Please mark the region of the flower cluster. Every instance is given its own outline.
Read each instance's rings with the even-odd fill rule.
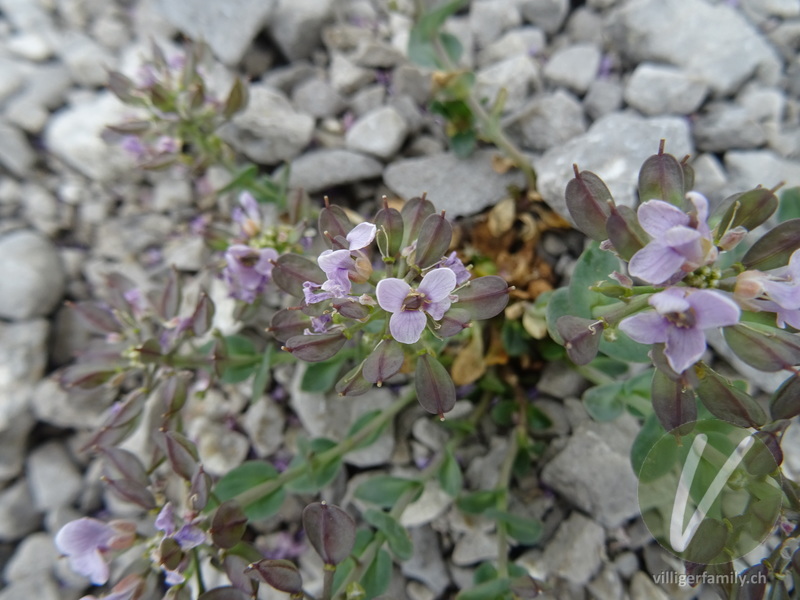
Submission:
[[[600,243],[600,248],[627,262],[627,273],[600,273],[618,283],[593,285],[592,290],[607,297],[593,307],[584,307],[584,315],[562,315],[555,324],[572,360],[581,365],[594,360],[603,338],[607,344],[636,342],[653,346],[651,355],[657,371],[678,387],[653,383],[653,401],[662,424],[669,429],[682,424],[694,412],[686,410],[684,392],[693,388],[711,413],[747,427],[763,423],[761,408],[755,408],[708,366],[700,362],[706,350],[707,332],[721,328],[731,351],[751,366],[767,371],[791,370],[800,362],[800,348],[795,335],[782,329],[800,326],[800,230],[797,219],[783,222],[750,245],[737,261],[726,256],[742,242],[749,241],[748,233],[768,220],[779,206],[774,191],[760,187],[728,198],[712,213],[706,198],[693,189],[693,172],[688,165],[663,152],[663,141],[658,153],[646,160],[639,174],[639,205],[636,210],[616,205],[603,181],[591,172],[577,170],[566,188],[567,207],[579,228]],[[720,399],[719,389],[725,390],[734,408]],[[723,382],[715,389],[708,381]]]
[[[302,300],[302,304],[279,311],[273,318],[271,331],[295,357],[308,361],[324,361],[336,355],[350,339],[358,338],[367,344],[367,357],[337,384],[337,390],[344,395],[362,394],[373,384],[381,385],[399,374],[409,358],[432,354],[431,343],[456,335],[474,320],[491,318],[503,310],[508,302],[508,285],[501,277],[489,276],[470,280],[470,273],[454,252],[448,253],[453,229],[443,214],[437,214],[431,202],[423,197],[413,199],[404,205],[402,212],[385,205],[371,222],[352,224],[343,210],[331,204],[322,209],[319,219],[321,237],[329,247],[321,252],[315,262],[294,254],[286,254],[277,259],[273,272],[275,283],[283,290]],[[420,394],[420,401],[428,411],[441,415],[451,409],[455,399],[453,384],[444,368],[433,367],[432,384],[443,393],[428,401],[429,394]],[[418,372],[428,362],[418,360]],[[422,379],[417,372],[417,386]]]

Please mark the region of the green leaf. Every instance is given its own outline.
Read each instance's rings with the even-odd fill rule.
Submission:
[[[314,457],[337,445],[334,441],[324,438],[316,438],[310,441],[299,442],[300,451],[290,463],[290,468],[300,465],[310,460],[310,467],[308,471],[293,481],[289,482],[285,488],[295,493],[315,493],[332,481],[336,476],[342,464],[341,459],[337,459],[323,463]]]
[[[363,515],[365,520],[371,525],[384,534],[391,550],[402,561],[409,560],[413,555],[414,548],[408,533],[392,515],[375,509],[368,509]]]
[[[800,186],[797,186],[784,190],[780,197],[780,202],[778,212],[778,220],[781,222],[793,219],[800,218]]]
[[[618,329],[615,332],[617,338],[614,342],[603,339],[600,342],[600,351],[611,357],[622,361],[631,362],[650,362],[650,358],[648,357],[649,345],[641,344],[632,340],[623,332]]]
[[[332,389],[339,377],[344,362],[349,357],[349,353],[345,352],[341,352],[329,360],[316,363],[312,363],[308,365],[301,381],[301,389],[304,391],[322,393],[327,392]]]
[[[370,478],[359,485],[355,492],[355,497],[361,500],[386,508],[393,507],[400,496],[410,492],[421,494],[423,489],[423,485],[417,481],[386,475],[381,475]]]
[[[522,544],[531,544],[535,543],[540,539],[542,530],[541,523],[536,520],[518,516],[494,508],[486,510],[484,515],[506,525],[508,534]]]
[[[261,363],[255,373],[252,385],[252,396],[251,401],[254,402],[262,397],[271,379],[271,373],[273,346],[269,343],[263,355]]]
[[[278,472],[272,465],[259,461],[248,461],[231,471],[220,479],[215,488],[214,493],[220,501],[230,500],[239,494],[277,477]],[[285,497],[285,490],[282,488],[243,507],[244,513],[249,519],[258,520],[265,519],[277,513],[281,506]]]
[[[438,473],[438,480],[443,490],[449,495],[455,497],[460,493],[463,485],[463,478],[460,467],[450,448],[447,447],[444,460]]]
[[[504,492],[497,490],[480,490],[463,495],[456,503],[459,509],[466,513],[473,514],[479,514],[483,513],[496,505],[499,495]]]
[[[471,155],[475,148],[477,143],[477,133],[473,130],[459,132],[449,138],[450,146],[451,149],[456,156],[460,158],[465,158]]]
[[[415,26],[415,29],[419,29],[423,37],[428,40],[432,40],[449,17],[453,15],[469,3],[469,0],[453,0],[435,9],[425,12],[420,18],[418,22]]]
[[[381,410],[374,410],[363,414],[355,421],[348,431],[346,438],[351,438],[381,415]],[[367,447],[374,443],[387,426],[385,426],[378,429],[369,436],[354,448],[353,450]]]
[[[638,475],[650,450],[661,438],[665,432],[664,428],[660,424],[654,412],[647,417],[634,442],[631,449],[631,461],[634,472]]]
[[[360,583],[366,591],[366,598],[373,598],[383,593],[387,589],[391,579],[392,565],[391,557],[385,550],[381,549],[365,573]]]
[[[439,40],[441,45],[444,49],[451,62],[457,65],[463,53],[463,48],[459,40],[454,35],[444,32],[439,35]]]
[[[549,336],[560,345],[563,346],[564,340],[558,332],[556,327],[556,323],[560,317],[567,316],[572,314],[572,309],[570,301],[570,292],[568,288],[559,288],[550,296],[545,313],[547,327]]]
[[[599,245],[594,241],[584,252],[578,260],[572,275],[569,286],[569,300],[572,308],[571,315],[588,319],[593,317],[592,310],[596,307],[606,305],[615,301],[597,292],[588,289],[600,281],[607,280],[610,274],[619,268],[619,259],[609,252],[600,250]]]
[[[473,572],[473,583],[477,585],[497,578],[497,569],[489,562],[484,562]]]
[[[510,590],[510,583],[508,578],[491,580],[480,584],[469,590],[465,590],[458,593],[455,600],[498,600],[507,596],[505,596]]]
[[[227,357],[230,359],[244,359],[249,357],[253,360],[247,364],[238,364],[235,366],[226,366],[222,376],[222,382],[231,384],[238,383],[246,380],[253,372],[256,364],[259,362],[259,355],[252,341],[244,336],[236,335],[233,335],[224,337]]]
[[[607,384],[598,385],[588,389],[583,395],[582,399],[585,407],[590,416],[597,421],[612,421],[621,415],[624,410],[624,404],[622,397],[623,382],[615,382]]]
[[[529,344],[531,338],[524,328],[520,320],[513,321],[507,320],[503,324],[501,331],[501,338],[503,346],[509,356],[516,357],[530,352]]]

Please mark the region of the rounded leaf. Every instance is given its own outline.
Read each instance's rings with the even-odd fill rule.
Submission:
[[[397,373],[401,368],[405,359],[405,355],[399,343],[393,340],[387,339],[381,341],[374,351],[364,361],[362,374],[366,381],[377,384],[379,387],[388,379]]]
[[[304,510],[302,516],[303,525],[309,541],[326,564],[331,565],[336,565],[347,559],[353,548],[355,541],[355,524],[353,520],[347,513],[337,506],[321,502],[309,504]]]
[[[658,153],[648,158],[643,164],[640,170],[638,181],[639,201],[643,202],[653,199],[661,200],[679,207],[684,205],[684,173],[683,168],[677,159],[670,154],[664,154],[664,139],[660,144]]]
[[[298,298],[304,298],[303,283],[309,281],[321,285],[326,279],[325,274],[316,263],[305,257],[294,254],[284,254],[278,258],[272,271],[272,278],[276,285],[286,292]]]
[[[289,339],[282,348],[302,360],[309,362],[319,362],[324,361],[335,356],[344,345],[347,340],[342,333],[331,333],[329,334],[307,335],[295,336]]]
[[[310,320],[303,312],[296,310],[281,309],[274,314],[271,321],[270,326],[267,330],[277,339],[282,342],[286,342],[289,338],[302,335],[305,329],[310,328]]]
[[[756,269],[764,271],[781,267],[787,265],[791,256],[800,246],[800,219],[791,219],[778,225],[754,243],[752,247],[747,251],[742,259],[742,263],[749,269]]]
[[[212,519],[210,531],[214,544],[222,548],[231,548],[238,544],[242,537],[247,526],[247,518],[241,508],[236,502],[229,500],[221,504],[217,509]]]
[[[440,261],[449,248],[452,238],[452,226],[443,213],[428,216],[423,222],[418,233],[416,251],[414,260],[417,266],[422,270]]]
[[[263,581],[277,590],[291,594],[298,594],[302,593],[302,577],[296,565],[288,560],[280,559],[264,559],[249,565],[245,572],[252,578]]]
[[[600,177],[589,171],[578,172],[577,165],[573,165],[575,177],[568,182],[565,193],[567,207],[578,229],[596,241],[601,242],[608,238],[605,225],[611,211],[610,206],[614,202],[611,193]]]
[[[473,319],[479,320],[492,318],[504,310],[509,301],[509,285],[502,277],[491,275],[470,280],[466,285],[457,291],[458,300],[452,307],[467,310]]]
[[[418,401],[423,408],[430,413],[438,415],[440,419],[444,419],[444,413],[448,412],[453,409],[456,399],[455,386],[446,369],[439,363],[437,359],[427,354],[418,357],[415,374],[415,385]]]

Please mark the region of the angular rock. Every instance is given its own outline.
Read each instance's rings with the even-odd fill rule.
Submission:
[[[640,598],[643,600],[669,600],[670,596],[656,585],[650,576],[646,573],[640,571],[633,575],[630,586],[630,593],[632,598]]]
[[[61,592],[58,587],[49,574],[43,576],[40,573],[39,576],[24,579],[13,583],[0,592],[0,600],[18,600],[32,598],[39,600],[65,600],[65,596]]]
[[[34,414],[40,421],[57,427],[82,429],[100,427],[105,417],[105,411],[113,400],[113,392],[102,388],[91,390],[73,390],[69,392],[65,391],[57,381],[53,379],[47,378],[40,381],[33,390],[31,394],[31,402]]]
[[[515,28],[521,24],[521,16],[515,2],[511,0],[477,0],[470,5],[469,22],[474,38],[479,47],[485,47],[499,38],[505,31]]]
[[[430,98],[432,93],[432,81],[430,72],[422,69],[413,65],[403,65],[395,69],[392,82],[395,93],[402,95],[407,95],[411,97],[420,105],[426,104]]]
[[[586,131],[586,123],[581,104],[575,96],[564,90],[559,89],[555,91],[536,95],[520,112],[521,116],[516,124],[521,130],[524,147],[536,151],[544,151],[552,147],[563,144]]]
[[[746,109],[752,119],[761,122],[765,121],[769,122],[780,123],[784,116],[787,104],[787,99],[783,91],[777,88],[766,88],[757,84],[747,86],[737,97],[737,103]]]
[[[495,558],[497,554],[497,541],[496,536],[480,531],[473,531],[465,534],[456,542],[452,556],[452,563],[458,566],[463,566],[472,565],[487,560]]]
[[[131,111],[109,92],[101,92],[93,99],[62,110],[55,114],[48,123],[44,138],[47,149],[65,163],[90,179],[105,182],[117,179],[123,174],[131,170],[132,160],[120,147],[111,146],[101,137],[107,125],[122,122]]]
[[[608,434],[614,435],[614,431],[598,430],[588,423],[578,427],[563,450],[545,466],[541,474],[542,482],[553,489],[573,505],[591,515],[600,523],[611,528],[619,526],[639,513],[637,489],[637,479],[631,467],[629,456],[631,438],[629,432],[622,444],[608,438]],[[627,450],[613,445],[627,446]]]
[[[63,296],[65,282],[63,268],[58,253],[50,240],[29,230],[17,230],[0,237],[0,318],[15,320],[23,320],[47,315],[54,309]]]
[[[425,192],[439,210],[445,210],[449,217],[454,217],[476,213],[487,207],[495,204],[507,196],[507,187],[511,185],[524,186],[524,176],[515,170],[501,175],[492,169],[491,158],[497,153],[492,150],[479,150],[466,159],[461,159],[450,153],[394,161],[384,171],[384,181],[389,188],[406,200]]]
[[[59,50],[63,61],[67,67],[74,82],[82,86],[93,88],[105,85],[108,81],[108,71],[115,67],[115,58],[110,52],[86,35],[75,32],[69,32],[64,38]]]
[[[258,456],[263,457],[270,456],[282,446],[284,441],[283,435],[286,419],[283,409],[270,398],[264,397],[253,402],[241,419],[242,427],[248,435],[255,451]]]
[[[566,33],[572,41],[594,44],[598,47],[604,47],[604,22],[602,16],[590,8],[584,6],[576,9],[571,12],[566,28]]]
[[[717,200],[721,200],[724,188],[727,182],[727,174],[716,156],[712,154],[703,153],[694,158],[690,163],[695,172],[695,189],[710,199]]]
[[[338,93],[328,82],[314,76],[295,87],[292,93],[292,102],[299,111],[317,118],[334,117],[345,109],[344,99]]]
[[[21,64],[21,61],[12,60],[5,58],[0,58],[0,102],[11,96],[23,86],[27,75],[25,65]]]
[[[146,213],[110,219],[104,222],[99,226],[96,233],[95,250],[97,255],[122,261],[134,257],[149,247],[161,245],[173,228],[173,221],[165,215],[152,213]]]
[[[21,179],[25,179],[36,161],[36,156],[29,142],[20,130],[16,127],[0,120],[0,166],[4,167]]]
[[[337,186],[375,178],[380,176],[383,170],[382,164],[375,159],[356,152],[340,149],[316,150],[304,154],[292,162],[289,183],[292,188],[302,188],[309,193],[315,193]]]
[[[476,73],[475,91],[478,97],[485,98],[490,106],[495,102],[501,90],[505,90],[506,98],[504,109],[504,113],[513,112],[521,108],[528,96],[530,90],[539,84],[539,75],[537,64],[528,55],[517,55],[483,68]]]
[[[27,482],[23,478],[0,492],[0,541],[6,542],[19,540],[40,527],[42,515],[36,508]]]
[[[697,77],[688,75],[681,69],[673,66],[647,63],[642,63],[636,67],[625,87],[624,98],[627,103],[646,115],[674,114],[679,115],[691,114],[699,108],[709,91],[708,85]]]
[[[582,586],[587,584],[598,570],[602,562],[605,551],[605,533],[602,527],[592,520],[577,512],[573,512],[568,519],[561,524],[554,538],[547,545],[543,553],[541,561],[545,573],[560,577],[576,585]]]
[[[724,163],[729,176],[730,188],[739,191],[752,188],[760,183],[766,187],[771,187],[782,181],[785,182],[785,188],[793,187],[800,185],[800,160],[791,160],[783,158],[768,150],[737,151],[725,152]]]
[[[302,58],[308,58],[321,42],[320,33],[323,25],[331,16],[333,0],[278,0],[277,6],[268,21],[268,27],[270,34],[285,57],[292,61]]]
[[[760,67],[775,71],[779,64],[775,52],[739,11],[725,3],[714,4],[695,0],[633,0],[622,5],[614,14],[609,24],[609,33],[613,41],[626,58],[637,63],[647,61],[661,62],[682,67],[687,74],[696,76],[709,85],[715,95],[722,96],[733,93]]]
[[[234,65],[242,59],[250,45],[275,8],[275,0],[229,0],[225,2],[208,2],[204,0],[156,0],[156,5],[170,23],[191,38],[204,40],[219,59],[228,65]]]
[[[527,21],[541,28],[547,33],[551,34],[557,32],[563,24],[569,11],[570,5],[569,0],[520,0],[519,7],[522,14]]]
[[[70,460],[67,448],[60,442],[53,441],[43,444],[32,451],[27,460],[26,473],[32,496],[37,509],[43,512],[49,511],[61,506],[68,506],[73,503],[83,489],[82,478],[74,463]]]
[[[345,142],[348,149],[372,155],[385,160],[391,158],[401,147],[408,133],[408,126],[403,117],[396,109],[390,106],[385,106],[366,114],[354,123],[345,136]]]
[[[609,113],[616,111],[622,106],[623,96],[623,91],[622,87],[618,81],[611,79],[595,79],[590,85],[588,90],[583,100],[583,107],[587,115],[595,120]]]
[[[330,81],[332,85],[339,93],[346,94],[350,94],[374,80],[375,74],[373,70],[364,68],[357,65],[345,55],[340,53],[333,53],[330,65]]]
[[[571,140],[562,146],[552,148],[533,163],[539,175],[538,184],[539,190],[548,205],[565,217],[569,218],[564,197],[564,191],[567,183],[574,175],[572,165],[577,164],[580,169],[594,172],[604,180],[617,203],[630,206],[634,203],[639,170],[645,159],[656,153],[660,139],[666,139],[666,151],[679,157],[692,153],[692,146],[689,135],[689,127],[685,120],[677,117],[661,117],[645,118],[627,112],[609,114],[596,121],[586,133]]]
[[[191,439],[195,441],[200,459],[207,473],[213,476],[220,476],[224,475],[238,466],[246,459],[250,441],[242,434],[233,430],[225,424],[213,421],[203,416],[194,420],[189,426],[188,431]]]
[[[21,541],[13,556],[6,565],[4,572],[4,580],[9,583],[30,578],[38,578],[44,573],[49,572],[58,560],[58,552],[50,535],[46,533],[40,532],[29,536]]]
[[[234,117],[231,123],[223,129],[222,135],[234,148],[242,152],[255,162],[272,165],[295,158],[310,142],[313,135],[314,119],[308,115],[297,113],[285,95],[275,89],[262,85],[255,85],[250,88],[250,98],[246,109]]]
[[[477,58],[478,66],[483,67],[517,55],[531,56],[540,52],[546,47],[546,38],[544,32],[536,26],[526,26],[511,30],[479,52]]]
[[[566,87],[579,94],[585,93],[596,76],[601,62],[601,53],[598,47],[593,44],[581,43],[566,47],[555,52],[548,61],[543,70],[544,77],[555,85]]]
[[[763,127],[751,117],[749,112],[746,108],[727,103],[713,103],[694,122],[694,136],[696,145],[699,150],[711,152],[721,152],[732,149],[746,149],[757,148],[766,142],[766,134]]]
[[[438,598],[450,583],[437,534],[429,525],[410,529],[411,540],[414,546],[414,552],[411,559],[400,564],[404,576],[423,582]]]
[[[359,66],[369,68],[391,69],[406,60],[404,53],[388,43],[378,41],[372,39],[368,40],[363,40],[359,42],[352,57],[353,62]]]

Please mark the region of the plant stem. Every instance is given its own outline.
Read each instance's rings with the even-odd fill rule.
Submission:
[[[355,448],[361,443],[383,427],[417,397],[413,390],[405,396],[397,400],[384,411],[351,437],[344,439],[335,446],[312,458],[311,460],[324,464],[340,458]],[[245,506],[271,494],[290,482],[304,475],[311,466],[309,462],[285,471],[274,478],[237,495],[233,499],[241,506]]]
[[[323,590],[322,596],[322,600],[331,600],[332,596],[333,588],[333,581],[335,573],[336,567],[333,565],[325,565],[324,569]]]
[[[604,320],[608,326],[614,327],[625,317],[638,311],[648,305],[649,295],[634,296],[631,300],[624,300],[620,303],[616,303],[610,306],[605,306],[594,312],[595,317]]]
[[[524,430],[519,430],[522,426],[518,425],[511,437],[510,443],[502,464],[496,489],[501,492],[498,496],[496,507],[501,512],[507,511],[508,505],[508,491],[511,481],[513,465],[519,449],[519,435],[524,435]],[[508,569],[508,533],[506,524],[498,519],[497,525],[498,571],[498,578],[507,578],[509,574]]]

